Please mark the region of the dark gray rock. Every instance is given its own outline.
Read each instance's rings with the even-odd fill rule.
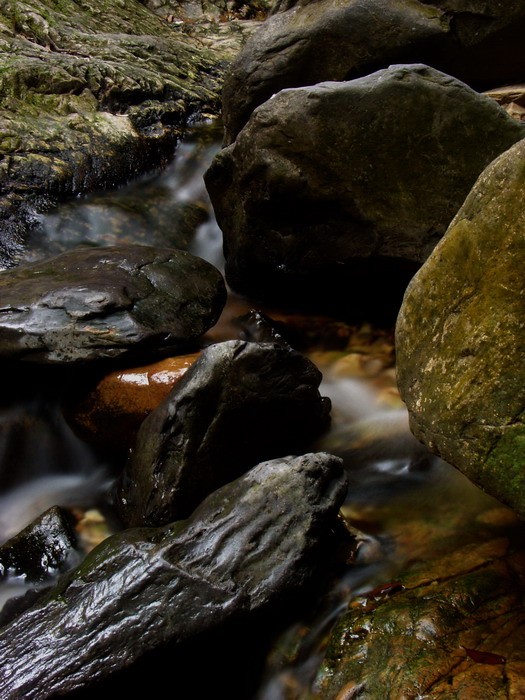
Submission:
[[[24,581],[34,583],[43,581],[66,570],[75,564],[77,539],[70,517],[63,509],[55,506],[46,511],[18,534],[0,546],[0,579],[8,578],[13,576],[18,578],[22,577]]]
[[[423,62],[453,75],[479,89],[520,81],[525,71],[525,59],[522,48],[525,25],[525,8],[521,0],[513,0],[503,3],[499,0],[347,0],[343,3],[333,0],[285,0],[276,4],[276,12],[246,44],[226,78],[223,94],[223,108],[226,143],[231,143],[256,107],[284,88],[304,86],[328,80],[342,81],[356,78],[394,63]]]
[[[265,301],[291,304],[325,312],[352,314],[352,304],[360,306],[363,314],[377,314],[391,306],[394,319],[407,283],[440,239],[481,171],[490,161],[525,135],[524,125],[510,118],[492,99],[479,95],[463,83],[424,65],[393,66],[354,81],[321,83],[315,86],[284,90],[256,110],[233,144],[218,154],[206,175],[206,181],[224,238],[227,280],[236,291]]]
[[[523,267],[525,263],[525,141],[521,141],[498,158],[483,172],[440,243],[409,286],[400,312],[396,333],[396,347],[399,388],[410,412],[410,425],[416,437],[492,495],[514,508],[521,517],[525,518],[525,389],[521,375],[525,366]]]
[[[148,416],[141,426],[130,458],[117,488],[117,501],[122,520],[128,526],[158,526],[188,515],[204,497],[223,484],[237,477],[262,460],[286,454],[304,452],[312,441],[328,424],[329,400],[321,398],[318,388],[322,375],[307,358],[286,346],[278,344],[258,344],[241,341],[229,341],[208,347],[175,386],[164,402]]]
[[[124,246],[102,249],[81,249],[65,253],[54,258],[0,273],[0,286],[2,301],[0,312],[0,357],[58,364],[109,358],[145,351],[178,350],[199,336],[215,323],[225,302],[225,288],[221,275],[212,265],[183,251],[142,246]]]
[[[0,632],[0,694],[6,698],[40,699],[81,687],[133,662],[138,656],[170,639],[183,640],[234,617],[255,610],[286,593],[303,588],[322,559],[346,489],[340,459],[324,454],[278,459],[255,467],[251,472],[208,497],[189,520],[158,529],[133,529],[114,536],[94,550],[80,567],[66,576],[54,589]]]

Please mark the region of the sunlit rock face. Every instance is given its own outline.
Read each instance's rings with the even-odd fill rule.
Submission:
[[[188,515],[208,493],[243,473],[263,459],[289,454],[301,454],[328,425],[329,401],[321,397],[318,390],[322,375],[306,357],[284,345],[249,343],[242,341],[229,341],[208,347],[177,384],[162,404],[150,414],[140,427],[135,445],[117,489],[117,500],[121,518],[127,526],[161,525]]]
[[[525,396],[521,374],[525,359],[524,338],[524,287],[523,280],[525,217],[525,142],[521,141],[491,164],[482,174],[452,223],[446,235],[408,288],[398,321],[396,343],[400,389],[410,411],[411,427],[418,438],[490,493],[513,507],[521,516],[525,516],[525,474],[523,463],[525,433],[523,423]]]
[[[218,154],[205,177],[225,243],[226,276],[231,286],[244,294],[275,303],[349,315],[359,313],[366,318],[388,314],[395,319],[406,284],[445,231],[478,176],[491,160],[525,135],[525,126],[508,116],[493,100],[481,95],[455,79],[426,66],[418,64],[391,67],[352,81],[320,83],[311,87],[283,90],[256,110],[233,144]]]
[[[276,4],[273,15],[246,44],[226,77],[223,98],[226,144],[231,143],[246,123],[254,109],[282,89],[314,84],[323,81],[342,81],[362,76],[395,63],[423,62],[452,75],[479,90],[522,80],[525,66],[522,48],[522,39],[525,26],[525,11],[521,0],[513,0],[503,3],[498,0],[435,0],[431,2],[408,0],[348,0],[343,3],[333,0],[284,0]]]
[[[198,337],[216,322],[225,301],[225,288],[221,274],[208,263],[183,251],[142,246],[126,246],[103,249],[80,249],[40,262],[0,273],[2,308],[0,312],[0,357],[55,364],[73,363],[140,353],[145,350],[156,352],[161,349],[179,350]]]
[[[45,698],[81,687],[134,662],[141,654],[169,640],[184,640],[221,623],[257,609],[292,592],[304,588],[329,550],[339,507],[347,490],[340,459],[320,453],[279,459],[260,464],[243,477],[210,495],[188,520],[157,529],[133,529],[117,534],[95,549],[81,565],[65,577],[39,601],[0,632],[0,691],[3,697]]]

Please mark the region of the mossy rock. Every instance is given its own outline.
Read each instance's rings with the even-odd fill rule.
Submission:
[[[523,540],[523,524],[511,523],[511,518],[494,510],[491,515],[506,524],[504,528],[478,519],[479,536],[474,541],[462,543],[455,551],[418,565],[392,582],[364,594],[352,602],[331,633],[328,647],[311,694],[300,695],[301,700],[418,700],[504,700],[510,697],[522,697],[525,691],[523,645],[525,641],[525,609],[523,604],[522,583],[525,572],[525,557],[521,544]]]
[[[170,23],[137,1],[112,3],[108,1],[29,0],[22,3],[4,3],[0,16],[0,266],[10,266],[23,246],[26,229],[31,226],[34,208],[40,205],[39,197],[69,195],[117,185],[164,162],[172,156],[178,139],[188,119],[200,114],[218,115],[223,74],[229,62],[241,46],[246,24],[238,20],[233,24],[202,21],[197,28],[187,22]]]
[[[525,429],[524,425],[525,389],[521,375],[525,360],[524,330],[525,316],[523,269],[525,258],[525,141],[521,141],[491,164],[482,174],[450,226],[446,235],[411,283],[406,293],[397,326],[397,352],[400,389],[409,409],[412,429],[417,437],[487,491],[525,516]]]

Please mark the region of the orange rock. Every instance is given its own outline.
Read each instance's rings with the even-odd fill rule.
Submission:
[[[193,353],[164,359],[156,363],[135,368],[113,371],[102,378],[95,387],[75,404],[69,411],[69,417],[83,437],[110,448],[116,452],[124,451],[130,446],[142,421],[165,397],[175,384],[198,357],[200,353]]]

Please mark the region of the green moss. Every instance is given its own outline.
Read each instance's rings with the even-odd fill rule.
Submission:
[[[12,196],[72,194],[115,185],[159,165],[172,155],[174,146],[188,119],[203,111],[208,116],[219,113],[222,78],[229,61],[241,46],[242,37],[236,29],[229,32],[226,23],[205,22],[194,31],[193,26],[171,24],[139,2],[110,2],[106,0],[28,0],[22,5],[13,2],[4,4],[0,13],[0,172],[4,197],[0,197],[0,219],[16,215],[8,200]],[[0,264],[6,265],[2,249],[9,250],[9,242],[0,238]],[[158,119],[151,125],[153,101]],[[174,102],[178,105],[176,120],[172,117]]]
[[[493,493],[506,503],[510,503],[522,517],[525,516],[525,426],[519,422],[518,424],[507,427],[486,460],[483,470],[483,485],[489,492]]]

